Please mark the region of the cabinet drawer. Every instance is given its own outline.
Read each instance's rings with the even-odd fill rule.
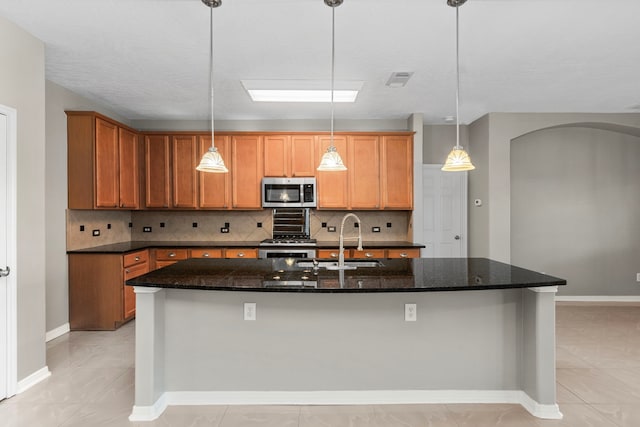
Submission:
[[[155,265],[155,268],[158,269],[171,265],[176,263],[178,261],[157,261]]]
[[[384,258],[385,256],[385,250],[383,249],[366,249],[361,251],[353,249],[352,251],[351,249],[351,257],[354,258]]]
[[[246,258],[253,259],[257,258],[257,249],[253,248],[236,248],[232,249],[225,249],[225,258]]]
[[[149,272],[149,265],[148,261],[143,263],[136,264],[132,266],[125,267],[124,272],[124,281],[138,277]]]
[[[123,263],[124,267],[128,267],[136,264],[148,262],[149,260],[149,254],[147,249],[142,251],[135,252],[128,254],[124,255],[123,259]]]
[[[337,249],[319,249],[321,250],[317,250],[317,257],[323,259],[338,259],[339,257],[339,250]]]
[[[156,249],[156,261],[174,261],[183,260],[188,258],[188,249]]]
[[[191,249],[191,253],[190,258],[223,258],[222,249],[218,248],[212,249]]]
[[[410,249],[387,249],[387,258],[420,258],[420,249],[416,248]]]

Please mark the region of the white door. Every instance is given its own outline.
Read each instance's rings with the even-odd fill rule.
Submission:
[[[7,204],[7,152],[7,116],[0,112],[0,400],[7,398],[8,380],[7,370],[8,350],[7,336],[8,314],[8,280],[5,276],[8,263],[7,256],[8,249],[7,246],[7,214],[6,210]]]
[[[467,224],[467,172],[443,172],[440,165],[423,165],[423,237],[426,248],[422,250],[422,257],[432,258],[467,257],[467,242],[466,238]]]
[[[17,335],[16,310],[16,279],[15,272],[9,269],[15,267],[16,234],[15,229],[15,162],[16,138],[16,114],[15,110],[0,105],[0,401],[15,394],[17,385],[16,374]]]

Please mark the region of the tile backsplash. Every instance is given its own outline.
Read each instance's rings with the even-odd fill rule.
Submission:
[[[67,248],[71,250],[132,240],[141,241],[257,241],[272,237],[272,209],[255,211],[135,211],[131,212],[109,211],[88,211],[68,210],[67,215]],[[407,241],[411,219],[411,212],[403,211],[355,211],[362,223],[363,240],[374,241]],[[341,222],[346,211],[334,211],[312,210],[310,216],[311,237],[321,241],[338,241]],[[353,237],[358,235],[352,218],[345,223],[345,236]],[[100,230],[100,236],[96,237],[92,235],[92,230]],[[380,232],[372,233],[372,227],[379,227]],[[228,228],[229,233],[222,233],[221,228]],[[329,227],[335,227],[336,232],[329,232]],[[150,232],[143,232],[145,227],[150,227]],[[80,231],[80,225],[84,225],[84,231]],[[111,229],[106,227],[111,223]]]

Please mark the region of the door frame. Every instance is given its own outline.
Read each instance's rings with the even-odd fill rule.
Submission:
[[[7,204],[6,208],[7,236],[7,262],[11,269],[11,273],[7,278],[7,364],[7,398],[16,394],[17,390],[17,278],[18,271],[17,264],[17,110],[0,104],[0,114],[7,116],[7,155],[6,159],[7,173]]]

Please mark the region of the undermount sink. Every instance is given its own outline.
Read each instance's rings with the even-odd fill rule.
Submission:
[[[340,266],[338,261],[321,261],[317,262],[317,266],[329,270],[339,270],[343,269],[350,270],[352,269],[363,268],[382,267],[384,264],[377,260],[349,260],[344,262],[344,266]],[[303,268],[313,268],[314,266],[313,261],[298,261],[296,265]]]

